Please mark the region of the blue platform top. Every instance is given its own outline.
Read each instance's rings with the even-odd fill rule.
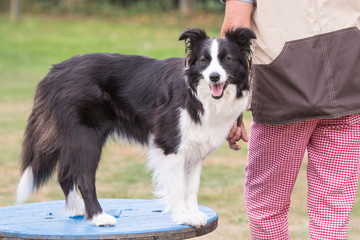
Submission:
[[[199,206],[200,210],[208,216],[208,222],[205,227],[198,229],[185,225],[179,225],[174,223],[169,212],[165,212],[165,204],[155,200],[131,199],[99,199],[100,204],[105,212],[117,218],[117,225],[110,227],[97,227],[92,225],[82,217],[69,217],[63,212],[65,201],[57,201],[34,203],[20,205],[0,208],[0,237],[19,239],[100,239],[141,238],[155,236],[169,236],[174,235],[174,239],[182,239],[202,235],[213,231],[217,226],[218,214],[210,208]]]

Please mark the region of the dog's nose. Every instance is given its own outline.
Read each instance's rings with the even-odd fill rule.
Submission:
[[[214,72],[210,74],[209,77],[212,82],[217,82],[220,78],[220,74],[216,72]]]

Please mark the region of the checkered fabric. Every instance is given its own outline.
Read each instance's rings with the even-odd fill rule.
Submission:
[[[355,199],[360,167],[360,113],[348,116],[329,120],[315,119],[297,123],[281,125],[265,125],[254,122],[251,125],[251,132],[248,153],[248,160],[246,168],[245,195],[245,204],[249,219],[252,239],[290,239],[287,217],[290,205],[290,196],[301,165],[306,148],[308,152],[308,164],[307,168],[308,188],[308,211],[310,222],[309,226],[311,239],[346,239],[348,229],[350,213]]]

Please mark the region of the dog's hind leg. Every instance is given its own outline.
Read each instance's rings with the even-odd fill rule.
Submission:
[[[83,197],[85,205],[85,217],[90,221],[92,225],[101,226],[112,226],[116,224],[116,219],[112,216],[104,213],[97,199],[96,193],[95,182],[95,171],[91,171],[93,172],[89,172],[81,174],[78,180],[79,189]]]
[[[68,146],[64,149],[64,154],[60,160],[59,175],[63,177],[59,180],[67,198],[67,203],[71,203],[80,204],[80,199],[76,192],[76,186],[78,187],[84,201],[85,210],[84,214],[86,219],[90,220],[90,223],[97,226],[111,226],[116,224],[116,220],[114,217],[104,213],[97,199],[95,183],[95,178],[96,172],[101,155],[102,147],[105,140],[104,136],[92,129],[80,126],[76,126],[70,136],[67,136],[67,142]],[[79,206],[76,206],[77,211]]]
[[[111,226],[116,224],[116,220],[114,217],[104,213],[97,199],[95,183],[95,177],[96,171],[100,158],[101,146],[93,146],[89,145],[94,149],[87,149],[90,150],[86,155],[88,159],[83,159],[82,167],[88,169],[85,171],[80,171],[80,173],[77,177],[77,183],[80,191],[84,200],[85,206],[85,217],[90,220],[91,224],[98,226]],[[94,150],[98,148],[96,153]]]

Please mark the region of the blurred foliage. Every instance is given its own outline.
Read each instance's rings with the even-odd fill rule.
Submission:
[[[33,13],[37,14],[42,13],[52,13],[63,14],[68,13],[89,15],[98,14],[113,15],[121,13],[137,13],[146,11],[147,12],[165,12],[171,10],[178,10],[180,0],[163,0],[159,1],[149,0],[21,0],[21,9],[22,13]],[[190,10],[210,12],[224,12],[224,5],[218,0],[193,0],[193,5]],[[7,12],[10,5],[10,0],[0,1],[0,12]]]

